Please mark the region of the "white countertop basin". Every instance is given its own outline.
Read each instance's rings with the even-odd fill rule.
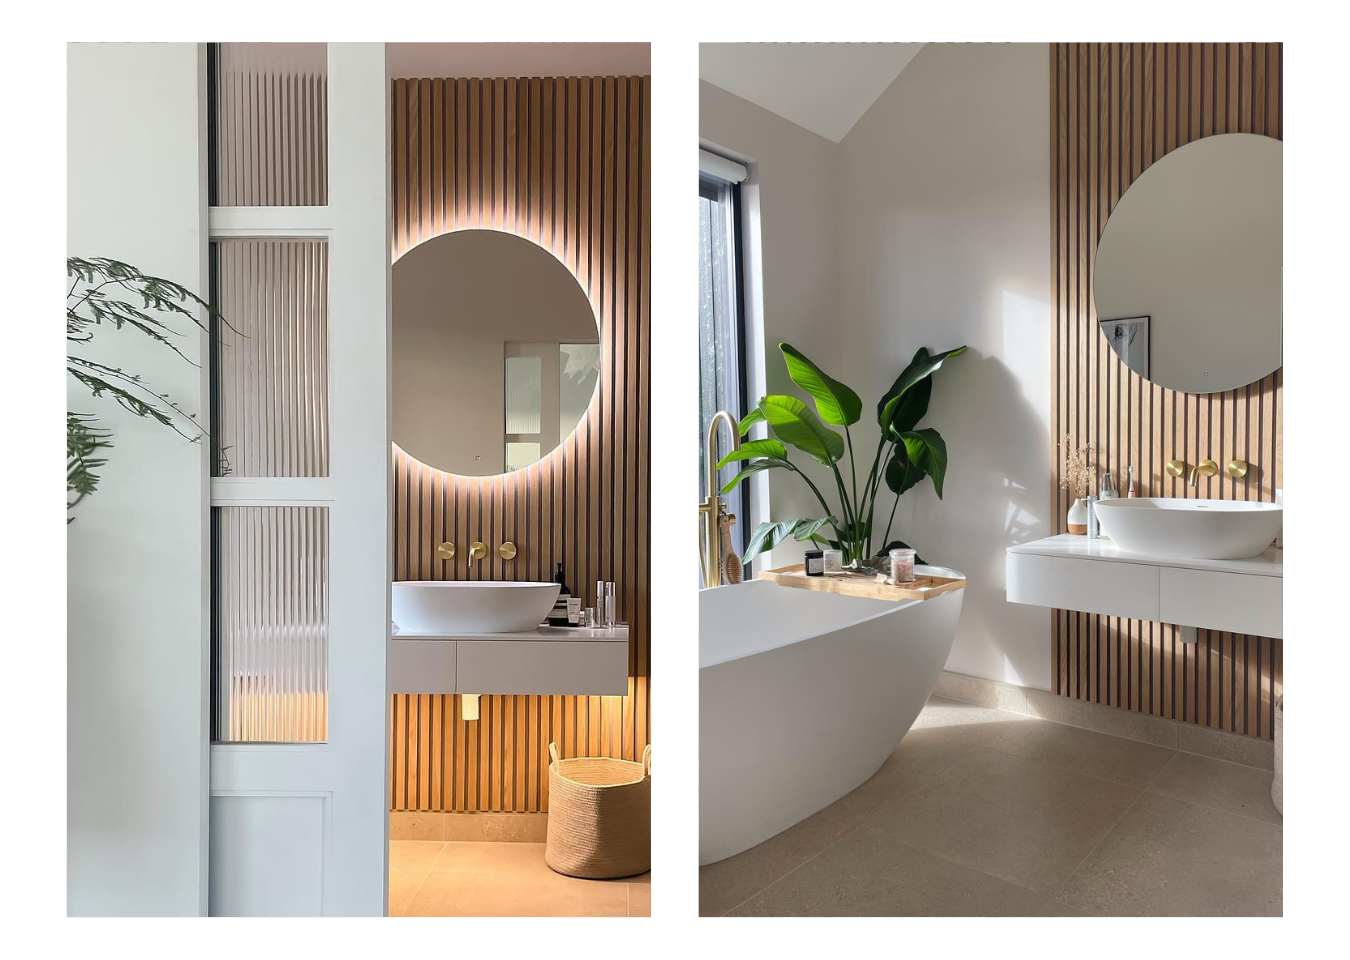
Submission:
[[[392,618],[400,633],[440,636],[511,633],[535,630],[552,609],[561,588],[559,584],[550,582],[477,581],[405,581],[392,583]]]
[[[1263,502],[1170,498],[1114,498],[1096,503],[1097,515],[1102,532],[1122,551],[1147,555],[1216,560],[1242,559],[1258,556],[1272,543],[1282,524],[1282,505]]]

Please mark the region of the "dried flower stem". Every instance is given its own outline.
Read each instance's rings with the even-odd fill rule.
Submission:
[[[1060,445],[1063,455],[1062,476],[1060,482],[1060,486],[1069,490],[1071,498],[1075,500],[1086,495],[1090,487],[1095,474],[1093,459],[1094,445],[1090,442],[1080,447],[1074,448],[1072,435],[1066,435]]]

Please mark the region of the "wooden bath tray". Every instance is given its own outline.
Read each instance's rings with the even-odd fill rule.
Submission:
[[[877,582],[872,575],[847,571],[807,577],[803,564],[760,571],[758,577],[786,586],[865,598],[897,601],[902,600],[925,600],[966,586],[966,580],[934,576],[919,576],[911,583],[901,586]]]

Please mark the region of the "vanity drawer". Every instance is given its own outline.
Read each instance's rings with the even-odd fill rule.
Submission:
[[[628,645],[626,641],[527,641],[459,640],[458,644],[457,683],[459,692],[488,694],[627,695],[628,667]]]
[[[1168,567],[1161,570],[1160,591],[1160,618],[1163,622],[1282,639],[1282,578],[1236,574]]]
[[[457,641],[432,639],[404,640],[393,638],[389,642],[387,690],[391,694],[431,694],[454,693],[456,688],[457,658]]]
[[[1047,556],[1025,553],[1007,553],[1007,599],[1012,602],[1152,621],[1159,620],[1159,568],[1151,565],[1123,562]]]

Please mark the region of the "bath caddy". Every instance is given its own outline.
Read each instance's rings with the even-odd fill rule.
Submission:
[[[966,586],[966,579],[937,576],[919,576],[912,582],[903,586],[893,585],[876,581],[874,575],[847,571],[807,577],[802,564],[759,572],[759,578],[769,580],[784,586],[815,590],[843,595],[884,600],[925,600]]]

